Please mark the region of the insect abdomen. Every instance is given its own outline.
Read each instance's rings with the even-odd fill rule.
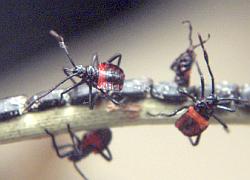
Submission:
[[[207,120],[203,117],[197,112],[195,110],[193,106],[192,106],[190,107],[189,107],[188,111],[184,114],[176,121],[175,126],[185,135],[189,137],[194,136],[196,136],[202,133],[208,126],[209,125],[208,120]]]
[[[97,88],[105,90],[120,91],[122,90],[124,82],[125,75],[122,69],[115,65],[106,63],[101,63],[98,68],[99,72],[98,82],[97,84]]]

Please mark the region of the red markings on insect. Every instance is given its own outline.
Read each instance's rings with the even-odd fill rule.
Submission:
[[[86,149],[91,146],[94,148],[93,151],[95,153],[99,153],[99,152],[104,150],[107,146],[111,140],[111,131],[108,129],[96,129],[98,130],[91,131],[84,135],[82,142],[82,147],[81,145],[82,150]]]
[[[91,133],[87,133],[84,137],[83,140],[82,149],[86,149],[89,146],[93,146],[96,148],[93,150],[95,154],[96,153],[98,152],[97,149],[100,150],[102,149],[102,143],[100,137],[94,132],[89,132]]]
[[[59,158],[63,158],[67,157],[70,161],[72,161],[76,170],[81,176],[82,178],[86,180],[88,179],[79,168],[76,163],[86,157],[93,152],[96,153],[100,154],[105,160],[110,161],[112,160],[112,155],[108,147],[109,143],[110,143],[112,138],[112,134],[111,130],[107,128],[94,130],[84,135],[82,139],[79,138],[71,129],[70,125],[68,124],[67,123],[67,128],[73,144],[71,144],[57,145],[56,138],[55,140],[55,135],[52,133],[47,129],[45,129],[45,132],[50,136],[52,140],[52,144],[55,150],[57,155]],[[69,151],[64,151],[66,150],[64,149],[69,147],[73,148]]]
[[[191,106],[187,109],[189,110],[184,114],[176,121],[175,126],[185,135],[189,137],[194,136],[196,136],[202,133],[208,126],[209,125],[208,120],[207,120],[196,111],[193,106]]]
[[[125,75],[122,69],[117,66],[113,64],[105,63],[101,63],[98,67],[98,72],[99,72],[97,88],[99,89],[117,91],[121,91],[123,87],[125,76]]]
[[[60,47],[63,49],[67,56],[69,61],[73,67],[71,68],[63,68],[63,71],[66,77],[51,89],[45,93],[41,95],[27,105],[25,109],[29,111],[34,104],[43,98],[51,93],[56,89],[67,81],[72,80],[73,85],[65,90],[61,93],[60,98],[62,101],[63,95],[83,84],[87,84],[89,88],[89,96],[88,101],[90,109],[93,109],[95,101],[98,97],[93,94],[92,88],[98,89],[103,96],[117,105],[121,103],[111,97],[109,93],[111,91],[117,91],[117,92],[122,90],[125,76],[123,71],[120,67],[121,60],[122,56],[120,53],[116,54],[111,57],[105,62],[99,64],[98,55],[96,54],[93,55],[91,65],[87,66],[80,65],[76,65],[70,55],[66,45],[65,45],[63,37],[58,34],[53,30],[49,33],[54,37],[55,37],[58,42]],[[76,81],[76,79],[80,78],[80,81]],[[112,64],[116,61],[116,65]]]

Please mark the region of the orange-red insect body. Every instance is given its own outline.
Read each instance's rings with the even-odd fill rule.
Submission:
[[[208,126],[209,125],[208,121],[209,120],[205,118],[196,111],[193,106],[191,106],[187,109],[189,110],[185,113],[176,121],[175,126],[185,135],[189,137],[200,135]]]
[[[97,88],[99,89],[117,91],[121,91],[123,87],[125,75],[122,69],[117,66],[113,64],[107,63],[100,63],[98,67],[98,77]]]

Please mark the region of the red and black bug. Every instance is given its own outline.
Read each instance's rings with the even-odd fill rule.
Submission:
[[[212,81],[211,88],[211,92],[209,96],[204,95],[205,91],[204,84],[204,78],[199,66],[198,62],[196,61],[197,68],[200,76],[201,86],[201,93],[200,98],[196,98],[187,92],[183,91],[178,91],[182,94],[192,99],[193,103],[192,105],[183,106],[178,109],[170,114],[164,113],[160,113],[156,114],[148,113],[149,115],[154,116],[165,116],[169,117],[174,116],[179,112],[184,109],[188,110],[176,121],[175,126],[186,136],[188,136],[190,141],[193,146],[198,145],[200,139],[201,133],[209,126],[208,122],[211,116],[216,120],[223,126],[226,131],[228,131],[228,126],[217,116],[214,113],[215,110],[218,109],[230,112],[235,112],[235,109],[222,105],[226,102],[231,101],[240,103],[247,102],[238,98],[229,98],[219,97],[215,94],[215,90],[214,77],[211,70],[209,63],[208,55],[204,47],[203,41],[200,35],[198,35],[202,49],[204,54],[204,58]],[[190,138],[194,136],[198,137],[194,141]]]
[[[83,173],[78,167],[76,163],[82,159],[86,157],[91,153],[97,153],[101,155],[105,160],[110,161],[112,160],[112,155],[108,147],[111,141],[112,137],[112,133],[110,129],[109,128],[93,130],[85,134],[81,140],[71,129],[70,125],[68,124],[67,126],[68,132],[71,138],[73,144],[69,144],[59,145],[57,144],[55,139],[55,135],[45,128],[45,132],[52,138],[52,144],[59,158],[63,158],[67,157],[69,160],[73,162],[75,168],[80,175],[85,179],[87,179],[85,175]],[[63,150],[67,148],[72,148],[72,150],[65,152],[62,153],[62,149]]]
[[[189,46],[186,51],[182,53],[175,59],[170,68],[175,72],[175,80],[176,84],[180,87],[189,87],[190,81],[190,75],[192,66],[196,58],[196,54],[195,54],[194,50],[201,45],[200,43],[196,45],[193,45],[192,34],[192,29],[193,29],[190,21],[186,20],[181,23],[186,24],[186,22],[189,26]],[[208,33],[208,38],[202,43],[206,43],[209,40],[210,36]]]
[[[125,76],[124,72],[120,67],[121,60],[122,56],[121,54],[117,54],[113,56],[105,62],[99,63],[97,53],[93,57],[92,64],[89,66],[75,65],[74,61],[70,56],[67,48],[65,44],[62,36],[58,35],[55,31],[51,30],[50,33],[53,37],[54,36],[59,43],[60,47],[64,50],[69,60],[73,67],[74,68],[63,68],[64,73],[67,77],[50,90],[36,99],[36,100],[30,103],[26,109],[28,109],[37,101],[46,96],[61,85],[70,79],[73,83],[73,86],[67,89],[61,93],[61,100],[64,94],[68,92],[82,84],[86,83],[89,87],[89,105],[90,109],[93,109],[94,103],[92,99],[92,88],[98,89],[104,96],[106,98],[110,100],[116,104],[120,103],[109,95],[109,91],[121,91],[123,87]],[[80,81],[77,83],[73,77],[80,78]],[[118,64],[112,64],[116,59]]]

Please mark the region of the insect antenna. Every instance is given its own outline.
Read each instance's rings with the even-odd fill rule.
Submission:
[[[188,35],[189,39],[189,44],[190,48],[194,49],[193,50],[202,45],[201,44],[201,43],[194,45],[193,46],[192,34],[193,30],[191,22],[188,20],[182,21],[183,24],[188,24],[189,28],[189,37]],[[203,40],[203,44],[204,44],[210,39],[210,35],[209,33],[207,39]]]
[[[84,180],[88,180],[88,179],[83,173],[77,165],[76,162],[73,162],[73,164],[77,172],[82,176]]]
[[[204,77],[199,65],[197,61],[195,61],[196,66],[200,77],[201,85],[201,99],[204,99],[205,95],[204,96],[205,92],[204,94],[205,91],[205,88]]]
[[[207,39],[203,40],[203,44],[205,44],[210,38],[210,34],[208,34]],[[199,44],[193,45],[193,50],[202,45],[201,44],[200,42]]]
[[[52,30],[51,31],[50,29],[49,34],[55,38],[58,42],[60,47],[64,50],[70,62],[73,66],[73,67],[77,67],[76,66],[72,58],[70,57],[67,47],[64,42],[64,38],[57,33],[56,31]]]
[[[24,110],[24,111],[28,111],[32,106],[34,104],[44,97],[46,96],[56,89],[61,85],[67,81],[68,80],[77,75],[76,73],[74,74],[73,74],[69,76],[60,82],[55,86],[51,89],[42,95],[38,97],[38,98],[34,100],[29,104],[28,105]]]
[[[198,34],[199,40],[203,51],[205,62],[206,60],[207,67],[211,78],[212,84],[211,94],[214,95],[215,91],[214,77],[209,64],[209,60],[208,55],[205,49],[202,38],[200,34]]]
[[[189,39],[190,47],[193,47],[192,32],[193,29],[191,23],[189,20],[186,20],[181,22],[184,24],[188,24],[189,28]]]

